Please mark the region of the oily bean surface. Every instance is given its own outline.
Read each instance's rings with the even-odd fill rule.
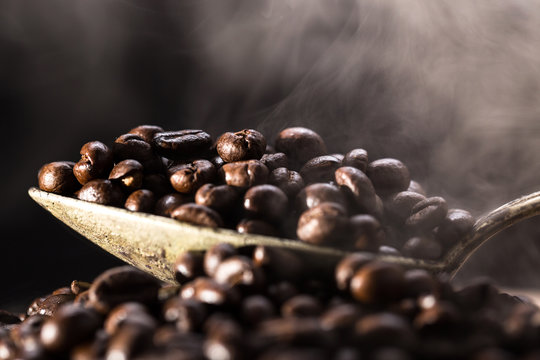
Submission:
[[[123,134],[116,139],[114,143],[112,148],[115,160],[119,161],[127,159],[133,159],[145,164],[147,162],[154,156],[152,146],[141,137],[137,135],[133,134]]]
[[[298,211],[303,211],[314,207],[324,202],[333,202],[339,204],[346,209],[347,203],[346,198],[337,186],[325,183],[316,183],[307,186],[299,192],[296,198],[296,207]]]
[[[223,221],[220,215],[216,211],[211,209],[211,208],[193,203],[188,203],[175,208],[171,213],[171,217],[177,220],[187,222],[196,225],[212,227],[219,227],[223,226]]]
[[[299,239],[306,242],[317,245],[326,244],[339,244],[348,233],[348,220],[346,210],[340,205],[336,203],[324,202],[305,211],[300,217],[298,221],[297,234]]]
[[[417,203],[413,208],[409,217],[406,221],[406,225],[410,227],[423,230],[426,229],[432,229],[440,224],[446,216],[448,209],[446,201],[441,197],[430,197]]]
[[[132,129],[127,133],[132,134],[133,134],[138,136],[148,143],[152,144],[154,136],[158,133],[164,132],[164,129],[162,127],[153,125],[142,125],[136,127]]]
[[[286,215],[288,207],[288,199],[285,193],[279,188],[273,185],[264,184],[252,187],[247,191],[244,197],[244,207],[248,215],[260,218],[266,218],[272,221],[276,221],[282,218]]]
[[[83,145],[80,151],[81,159],[73,166],[73,172],[79,183],[83,185],[92,180],[103,177],[109,172],[113,165],[113,151],[103,143],[98,141],[92,141]]]
[[[302,177],[297,171],[290,170],[285,167],[280,167],[273,170],[270,174],[268,179],[268,183],[274,185],[278,187],[292,200],[304,187],[304,182]]]
[[[144,189],[140,189],[135,191],[129,195],[125,202],[124,207],[129,210],[135,212],[142,212],[151,213],[154,211],[155,205],[156,200],[154,194],[149,190]]]
[[[266,140],[260,132],[252,129],[245,129],[235,133],[227,132],[219,137],[216,143],[216,149],[219,156],[226,162],[232,162],[244,160],[255,159],[260,160],[264,153],[266,148]]]
[[[225,183],[231,186],[242,188],[248,188],[257,185],[266,183],[269,172],[267,167],[258,160],[247,160],[224,164],[220,169]]]
[[[307,161],[315,157],[325,155],[327,151],[326,145],[320,135],[309,129],[301,127],[293,127],[285,129],[279,133],[277,138],[275,141],[275,147],[276,151],[285,153],[290,161],[292,166],[297,169],[301,167]]]
[[[80,185],[73,173],[73,168],[75,163],[67,161],[57,161],[59,162],[54,162],[43,165],[39,171],[38,176],[38,183],[41,190],[58,194],[64,194],[69,195],[78,189]]]
[[[186,164],[175,166],[171,171],[170,181],[173,188],[178,192],[188,194],[195,193],[200,187],[209,182],[213,181],[216,175],[216,171],[214,165],[208,160],[201,159]]]
[[[104,205],[121,206],[124,202],[124,195],[120,187],[109,180],[97,179],[87,182],[77,193],[77,199]]]
[[[178,131],[163,132],[155,134],[153,140],[154,148],[159,155],[172,159],[178,160],[194,158],[207,154],[212,146],[212,139],[209,134],[201,130],[182,130]]]
[[[301,176],[307,184],[323,182],[329,182],[334,180],[334,173],[341,165],[341,161],[333,156],[326,155],[313,158],[304,164],[300,171]]]
[[[390,158],[386,158],[373,161],[367,167],[366,173],[372,182],[378,194],[383,196],[387,196],[407,189],[410,183],[410,176],[409,171],[405,165],[399,160]]]
[[[113,180],[117,182],[121,187],[127,191],[133,191],[138,189],[142,187],[143,181],[143,167],[141,163],[137,161],[132,159],[127,159],[129,160],[124,160],[116,164],[111,171],[109,175],[109,180]]]
[[[353,149],[344,155],[342,162],[342,166],[349,166],[354,167],[364,172],[366,171],[368,162],[368,154],[366,150],[362,149]]]

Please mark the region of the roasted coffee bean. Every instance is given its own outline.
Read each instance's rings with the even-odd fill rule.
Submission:
[[[455,331],[460,324],[460,317],[458,311],[455,306],[448,302],[438,301],[432,306],[424,309],[415,317],[413,324],[415,328],[422,332],[430,334],[437,333]]]
[[[298,193],[296,200],[296,207],[298,211],[304,211],[314,207],[324,202],[331,202],[339,204],[346,209],[347,203],[343,194],[339,189],[339,188],[333,185],[325,183],[316,183],[307,186]]]
[[[300,240],[313,244],[319,245],[326,244],[340,244],[348,234],[349,227],[348,226],[349,222],[347,217],[346,210],[340,205],[336,203],[324,202],[305,211],[300,217],[298,221],[297,235]]]
[[[103,330],[98,330],[92,342],[86,342],[78,345],[74,347],[70,354],[71,360],[87,360],[102,359],[105,354],[109,339],[109,335]]]
[[[46,164],[40,168],[38,175],[38,183],[41,190],[63,195],[69,195],[76,191],[81,186],[74,175],[73,170],[75,163],[66,161],[59,161]]]
[[[75,295],[71,294],[62,294],[52,295],[52,294],[43,298],[39,298],[34,301],[27,310],[27,315],[31,316],[36,314],[41,315],[45,315],[50,316],[54,314],[62,305],[70,302],[74,300]]]
[[[319,156],[312,159],[305,163],[301,168],[300,173],[302,177],[306,184],[325,182],[329,182],[334,180],[334,173],[341,165],[341,161],[335,157],[326,155],[327,156]]]
[[[358,270],[362,267],[368,263],[373,260],[374,256],[372,254],[364,253],[354,253],[344,257],[338,264],[335,269],[335,276],[336,282],[338,289],[345,291],[349,289],[351,279]]]
[[[370,180],[363,172],[356,168],[352,167],[340,167],[335,172],[335,178],[336,184],[353,198],[356,205],[361,209],[371,213],[377,212],[377,200],[374,187]]]
[[[373,305],[378,304],[386,304],[398,300],[403,296],[405,283],[404,272],[401,268],[395,265],[381,262],[372,262],[361,267],[353,276],[350,283],[351,294],[357,300],[365,304]]]
[[[140,324],[121,326],[116,333],[110,339],[105,355],[105,359],[109,360],[122,359],[132,359],[146,348],[150,346],[152,341],[153,329],[148,326],[144,326]]]
[[[229,303],[234,303],[238,301],[239,295],[234,288],[229,288],[226,284],[221,284],[212,279],[203,277],[199,277],[194,280],[185,284],[184,285],[181,290],[180,295],[182,299],[193,299],[206,304],[219,306]]]
[[[224,213],[235,208],[239,202],[239,195],[238,189],[228,185],[223,185],[205,184],[196,191],[195,198],[195,202],[200,205],[206,206],[215,210],[223,214]]]
[[[132,134],[136,135],[140,137],[145,141],[150,144],[152,144],[155,134],[160,133],[164,131],[162,127],[153,125],[142,125],[134,128],[129,131],[128,134]]]
[[[368,154],[366,150],[362,149],[354,149],[345,154],[342,162],[342,166],[350,166],[358,169],[365,173],[368,163]]]
[[[175,262],[174,268],[175,278],[178,283],[182,284],[189,281],[193,280],[195,277],[203,275],[204,271],[203,267],[204,255],[202,252],[191,251],[187,251],[180,254],[177,258]]]
[[[214,166],[209,160],[196,160],[186,164],[175,166],[171,171],[170,181],[173,188],[178,192],[188,194],[195,193],[200,187],[209,182],[213,181],[216,175],[216,171]]]
[[[212,146],[212,139],[209,134],[201,130],[179,130],[181,131],[164,132],[158,133],[154,135],[153,142],[156,152],[160,155],[174,160],[191,159],[203,156],[209,153],[209,151]]]
[[[154,304],[157,300],[158,290],[160,286],[159,281],[150,275],[129,266],[124,266],[111,269],[103,273],[95,279],[89,290],[89,301],[95,308],[102,312],[106,312],[113,307],[121,303],[131,301],[136,301],[145,304]]]
[[[315,298],[311,296],[307,295],[297,295],[287,300],[281,307],[281,313],[283,317],[315,317],[321,314],[322,310],[322,306],[319,301]]]
[[[239,233],[244,234],[254,234],[270,236],[278,236],[278,231],[276,227],[267,222],[262,220],[252,219],[243,219],[237,223],[236,229]]]
[[[408,227],[419,230],[429,230],[439,225],[446,217],[448,209],[446,201],[441,197],[431,197],[417,203],[413,208],[411,215],[407,218],[406,223]]]
[[[288,199],[293,199],[300,191],[304,186],[304,182],[301,176],[298,172],[288,169],[284,167],[280,167],[273,170],[269,176],[268,181],[269,183],[278,187],[290,198]]]
[[[276,311],[275,307],[269,299],[264,296],[260,295],[253,295],[247,297],[243,299],[241,306],[241,317],[244,322],[252,326],[257,325],[263,321],[268,320],[276,316]]]
[[[420,236],[418,237],[413,237],[407,240],[403,246],[402,253],[406,256],[423,259],[434,260],[438,259],[442,254],[442,248],[441,244],[436,241],[432,238],[427,236]]]
[[[327,310],[322,314],[321,319],[321,327],[325,330],[329,331],[333,331],[337,330],[343,332],[343,331],[350,332],[354,331],[354,327],[357,320],[361,317],[362,313],[361,308],[355,304],[349,303],[345,303],[333,307]]]
[[[114,334],[122,325],[129,318],[131,322],[134,322],[133,318],[137,316],[144,317],[148,317],[147,308],[141,304],[136,302],[125,302],[111,309],[106,318],[103,327],[106,332],[110,335]],[[147,318],[141,320],[150,322],[152,324],[153,320]]]
[[[141,137],[134,134],[123,134],[116,139],[112,147],[115,160],[119,161],[127,159],[133,159],[138,161],[143,164],[149,162],[154,156],[152,146]]]
[[[427,194],[423,187],[416,181],[412,180],[411,180],[408,188],[407,191],[415,192],[421,195],[426,196],[427,196]]]
[[[91,284],[92,283],[76,280],[74,280],[70,285],[71,292],[75,295],[77,295],[84,291],[88,290],[90,288]]]
[[[83,185],[94,179],[105,177],[113,166],[113,152],[104,144],[98,141],[92,141],[83,145],[80,151],[81,159],[73,166],[73,172],[79,183]]]
[[[142,187],[143,181],[143,167],[140,162],[132,159],[128,159],[120,162],[115,165],[111,171],[109,175],[109,180],[113,180],[120,184],[125,191],[130,192],[134,191]]]
[[[425,270],[421,269],[412,269],[405,272],[404,276],[405,284],[405,291],[407,296],[411,297],[416,298],[423,295],[435,294],[438,290],[437,282],[435,278]]]
[[[260,269],[255,267],[251,259],[239,255],[235,255],[221,261],[214,273],[213,278],[218,283],[227,285],[231,287],[236,285],[240,285],[250,287],[259,287],[263,285],[264,280],[262,272]]]
[[[181,205],[189,203],[193,201],[193,200],[189,195],[176,193],[175,193],[165,195],[159,199],[156,203],[155,208],[155,213],[158,215],[169,217],[171,216],[172,211]]]
[[[79,304],[84,305],[89,302],[89,290],[85,290],[76,295],[74,302],[75,304]]]
[[[188,203],[175,208],[171,213],[171,218],[181,221],[188,222],[195,225],[211,227],[219,227],[223,226],[223,221],[220,215],[215,211],[208,207],[200,205],[193,203]]]
[[[264,154],[261,158],[260,160],[262,164],[263,164],[268,168],[270,172],[278,168],[283,168],[281,167],[287,168],[288,164],[288,160],[286,155],[285,154],[280,152],[281,153]]]
[[[203,303],[193,299],[183,299],[174,297],[176,298],[169,299],[165,304],[163,310],[163,316],[166,321],[175,323],[176,328],[183,333],[199,331],[202,327],[207,316],[208,311]]]
[[[324,155],[328,152],[326,146],[322,138],[315,132],[309,129],[301,127],[293,127],[282,130],[275,141],[275,147],[276,151],[285,153],[287,156],[293,169],[298,169],[307,161],[315,157]]]
[[[243,338],[242,328],[232,319],[228,318],[224,316],[215,315],[207,321],[207,333],[208,335],[203,345],[203,350],[204,354],[209,360],[236,359],[243,360],[245,351],[243,344],[244,336]]]
[[[266,184],[252,187],[247,191],[244,197],[244,208],[249,216],[266,219],[273,221],[278,221],[285,216],[286,216],[288,207],[288,199],[284,192],[279,188],[273,185]]]
[[[148,174],[144,175],[142,187],[151,191],[155,194],[155,196],[159,198],[174,191],[171,185],[169,180],[165,176],[164,174],[158,174]]]
[[[399,160],[388,158],[381,159],[371,162],[367,167],[366,174],[370,179],[378,194],[382,196],[386,196],[408,189],[410,182],[410,178],[409,171],[405,165]]]
[[[385,204],[385,209],[387,214],[393,218],[396,222],[400,223],[404,223],[407,218],[411,215],[413,207],[421,201],[426,200],[425,196],[422,195],[416,192],[408,191],[403,191],[396,194],[389,199]]]
[[[408,348],[413,346],[415,338],[411,327],[402,317],[389,313],[382,312],[377,314],[368,315],[359,320],[356,324],[356,332],[360,340],[366,347],[375,348],[386,346],[394,346],[402,348]]]
[[[299,293],[299,291],[295,285],[288,281],[282,281],[269,285],[267,291],[269,296],[273,301],[276,305],[280,306],[286,301]]]
[[[472,215],[467,211],[459,209],[449,209],[446,216],[439,225],[436,234],[436,239],[447,248],[464,239],[472,230],[475,221]]]
[[[58,353],[64,352],[70,349],[80,342],[92,338],[99,327],[101,323],[100,316],[93,310],[76,305],[65,305],[56,312],[54,317],[47,320],[43,325],[41,329],[40,336],[41,342],[48,351]]]
[[[232,256],[237,255],[236,249],[231,245],[227,243],[218,243],[210,248],[206,251],[204,257],[203,266],[205,271],[208,276],[213,276],[217,268],[221,262],[228,258]]]
[[[152,213],[155,207],[155,197],[153,193],[149,190],[143,189],[135,191],[128,196],[124,205],[125,208],[131,211],[137,212],[141,212]]]
[[[269,172],[267,167],[258,160],[247,160],[245,161],[241,161],[224,164],[220,169],[222,178],[226,184],[237,187],[246,188],[265,183],[267,180]]]
[[[365,214],[366,215],[356,215],[350,218],[349,223],[350,230],[352,235],[351,239],[351,247],[358,251],[376,251],[385,240],[385,233],[379,221],[373,216]]]
[[[219,155],[225,162],[232,162],[253,159],[260,160],[265,151],[266,147],[266,140],[260,132],[252,129],[245,129],[235,133],[227,132],[219,137],[216,143],[216,148]]]
[[[299,256],[291,251],[284,249],[259,245],[255,249],[253,252],[253,261],[255,265],[265,270],[265,273],[273,279],[283,280],[288,279],[292,281],[298,281],[304,274],[306,266]]]
[[[82,200],[97,203],[102,205],[121,206],[124,202],[124,195],[120,187],[109,180],[98,179],[87,182],[78,192],[77,196],[79,200]]]

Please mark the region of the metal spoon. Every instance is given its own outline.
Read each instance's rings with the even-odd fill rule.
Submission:
[[[173,265],[178,254],[190,250],[205,250],[217,243],[227,242],[236,247],[260,245],[288,248],[304,255],[315,264],[322,265],[335,262],[347,252],[331,248],[311,245],[300,241],[249,234],[243,234],[227,229],[216,229],[196,226],[160,216],[142,213],[136,213],[114,207],[106,206],[45,192],[31,187],[28,192],[31,198],[61,221],[85,237],[115,256],[136,267],[152,274],[163,281],[174,282]],[[470,235],[447,251],[442,260],[432,261],[386,255],[376,255],[379,259],[412,268],[423,268],[434,274],[443,273],[453,276],[476,250],[495,234],[520,221],[540,214],[540,192],[535,192],[505,204],[477,220]]]

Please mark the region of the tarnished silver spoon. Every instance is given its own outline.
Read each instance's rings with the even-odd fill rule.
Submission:
[[[167,282],[174,282],[173,265],[178,254],[190,250],[206,250],[216,243],[227,242],[236,247],[263,245],[290,249],[308,258],[315,264],[334,263],[347,252],[331,248],[311,245],[300,241],[249,234],[241,234],[233,230],[202,227],[151,214],[137,213],[114,207],[106,206],[45,192],[31,187],[28,192],[31,198],[65,224],[118,258]],[[535,192],[505,204],[477,220],[470,235],[447,251],[440,260],[432,261],[386,255],[376,255],[379,259],[412,268],[423,268],[434,274],[445,273],[453,276],[476,250],[485,242],[498,232],[520,221],[540,214],[540,192]]]

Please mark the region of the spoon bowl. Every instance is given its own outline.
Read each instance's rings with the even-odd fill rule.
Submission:
[[[31,198],[57,218],[75,231],[122,260],[167,282],[175,283],[173,266],[178,254],[187,251],[203,251],[218,243],[226,242],[236,247],[256,246],[258,245],[287,248],[299,254],[317,266],[331,266],[349,252],[327,247],[317,246],[296,240],[250,234],[242,234],[232,230],[197,226],[160,216],[143,213],[136,213],[123,209],[84,201],[43,191],[36,188],[30,188],[28,192]],[[398,256],[375,254],[378,259],[411,268],[421,268],[435,274],[445,273],[453,277],[473,253],[485,242],[497,233],[520,221],[540,214],[540,192],[536,192],[512,201],[490,212],[477,220],[468,236],[448,250],[440,260],[432,261]]]

